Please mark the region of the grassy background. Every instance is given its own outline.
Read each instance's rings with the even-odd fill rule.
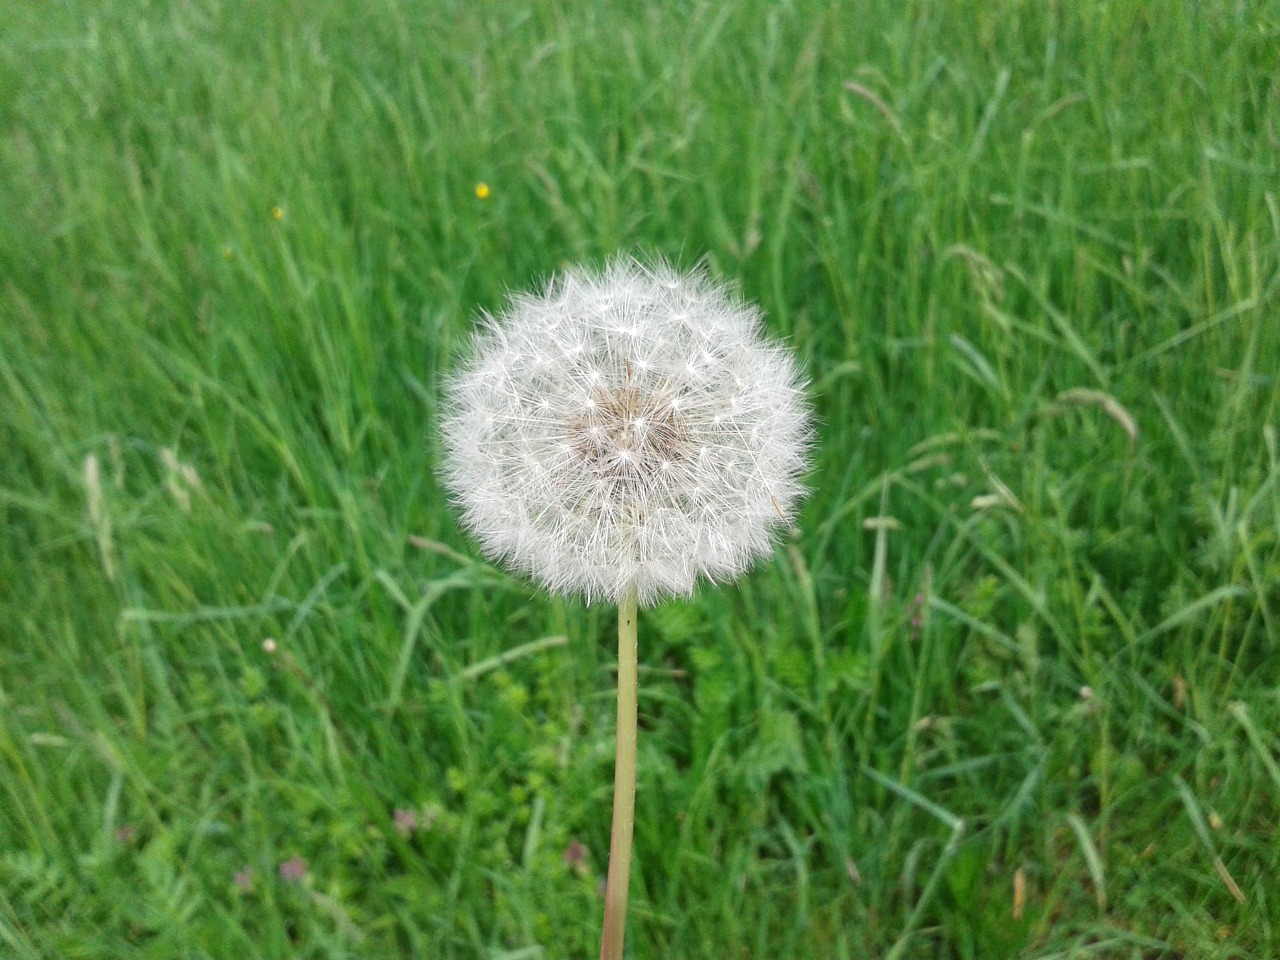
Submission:
[[[642,614],[641,768],[629,952],[636,958],[1258,958],[1280,956],[1280,628],[1280,451],[1277,446],[1280,279],[1280,11],[1274,3],[789,2],[591,3],[326,2],[68,2],[0,6],[0,738],[0,953],[17,958],[407,957],[530,960],[595,956],[607,849],[612,757],[612,611],[550,600],[472,558],[434,479],[437,388],[476,313],[567,262],[644,249],[736,279],[804,359],[823,424],[812,492],[795,537],[740,584]]]

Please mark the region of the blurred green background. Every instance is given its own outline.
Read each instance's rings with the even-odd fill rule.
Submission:
[[[743,582],[641,614],[641,777],[628,955],[637,958],[1260,958],[1280,955],[1280,737],[1280,461],[1276,433],[1280,347],[1280,5],[1264,2],[599,2],[15,2],[0,8],[0,954],[16,958],[576,958],[596,955],[606,865],[613,747],[613,611],[550,598],[486,565],[458,530],[435,476],[437,395],[476,314],[569,263],[640,250],[736,281],[801,356],[822,425],[812,491],[795,534]]]

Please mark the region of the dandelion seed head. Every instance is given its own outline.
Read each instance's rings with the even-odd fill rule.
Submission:
[[[467,526],[487,553],[554,590],[616,602],[633,589],[642,605],[693,590],[699,580],[732,580],[771,548],[774,533],[789,520],[799,497],[811,439],[809,409],[796,365],[787,350],[763,335],[761,312],[700,272],[681,274],[668,265],[619,260],[597,273],[576,267],[556,277],[540,295],[513,295],[498,316],[483,316],[471,354],[447,383],[442,435],[446,454],[443,476]]]

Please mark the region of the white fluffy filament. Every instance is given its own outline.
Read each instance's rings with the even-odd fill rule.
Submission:
[[[680,274],[666,264],[646,265],[623,259],[596,274],[577,268],[555,278],[541,295],[513,296],[497,317],[485,317],[471,356],[448,382],[443,427],[446,484],[485,552],[556,590],[615,602],[631,588],[646,606],[669,594],[690,594],[700,578],[721,581],[734,578],[771,547],[773,536],[803,492],[798,480],[806,465],[810,439],[809,410],[795,363],[785,349],[762,336],[761,311],[699,273]]]

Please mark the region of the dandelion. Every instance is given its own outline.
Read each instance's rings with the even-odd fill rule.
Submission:
[[[285,217],[285,209],[281,206],[277,205],[272,208],[271,213],[272,218],[278,222],[283,220]]]
[[[699,273],[684,277],[663,264],[650,268],[622,260],[597,276],[577,269],[558,277],[541,296],[516,296],[497,318],[486,317],[471,358],[449,383],[443,435],[447,456],[443,478],[485,552],[557,591],[620,603],[631,593],[645,606],[671,594],[691,594],[700,579],[723,581],[735,578],[772,547],[772,534],[787,521],[802,491],[798,479],[808,459],[808,410],[794,361],[784,349],[760,336],[760,312]]]
[[[667,265],[618,260],[597,274],[577,267],[555,278],[541,294],[513,296],[496,317],[485,316],[471,355],[448,383],[442,433],[446,454],[443,479],[483,551],[553,590],[616,603],[619,609],[618,728],[614,817],[601,958],[621,957],[631,853],[636,747],[637,606],[692,592],[699,582],[732,580],[771,549],[775,533],[794,515],[810,443],[809,411],[796,365],[787,350],[762,335],[761,312],[700,272],[682,275]]]
[[[483,181],[476,184],[474,192],[477,199],[482,200],[489,199],[491,192],[489,185]]]

